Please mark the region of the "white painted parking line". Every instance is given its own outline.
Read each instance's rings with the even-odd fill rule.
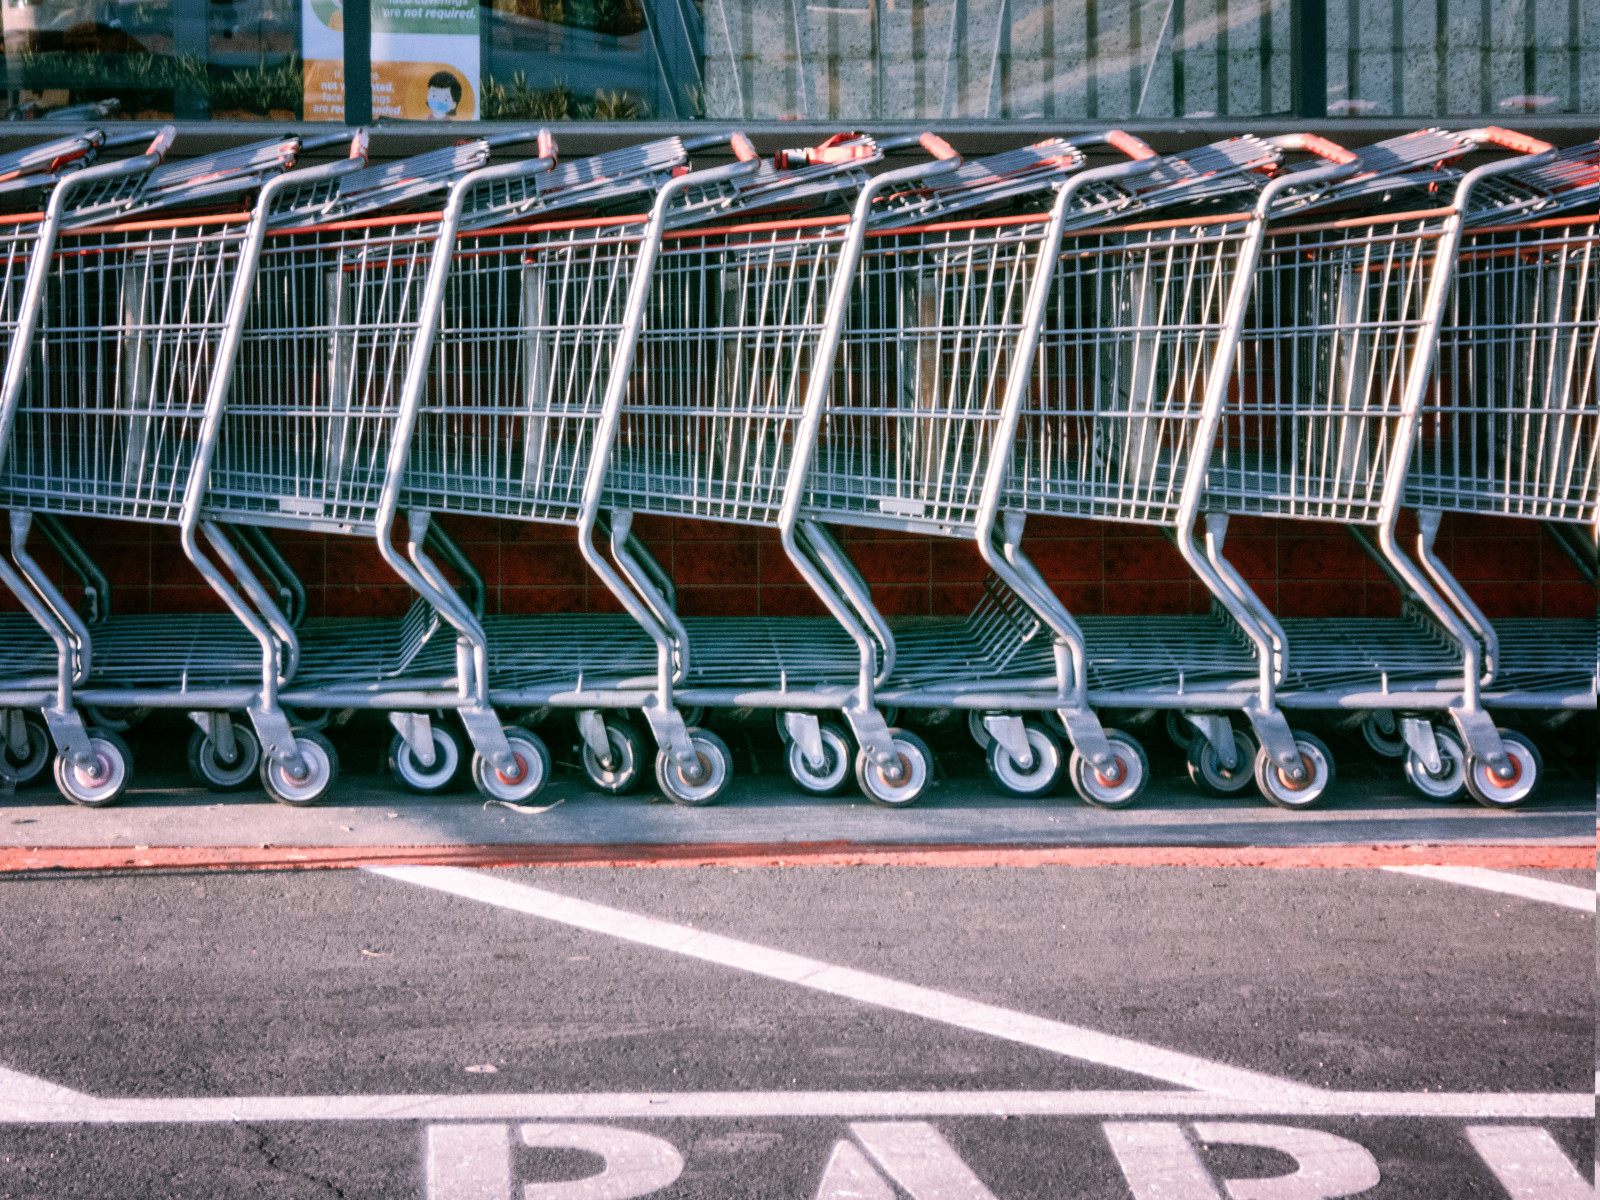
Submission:
[[[1380,1182],[1379,1168],[1371,1153],[1358,1143],[1323,1131],[1290,1126],[1230,1123],[1200,1123],[1193,1126],[1194,1137],[1199,1143],[1240,1145],[1270,1149],[1294,1159],[1297,1168],[1287,1175],[1221,1181],[1231,1200],[1334,1200],[1368,1191]],[[1216,1185],[1181,1126],[1168,1123],[1107,1123],[1103,1130],[1136,1200],[1222,1200],[1223,1192]]]
[[[1552,881],[1476,867],[1428,866],[1388,866],[1381,869],[1510,895],[1525,899],[1567,907],[1592,914],[1596,912],[1597,892],[1593,889],[1573,886]]]
[[[0,1068],[0,1124],[150,1124],[154,1123],[408,1121],[818,1118],[887,1119],[938,1117],[1034,1116],[1079,1117],[1256,1115],[1361,1118],[1594,1119],[1593,1093],[1320,1092],[1251,1099],[1189,1091],[1008,1091],[523,1093],[104,1098],[59,1087],[25,1074]]]
[[[816,1200],[896,1200],[894,1189],[878,1175],[859,1149],[850,1141],[839,1141],[835,1145],[823,1173]]]
[[[982,1183],[935,1128],[924,1122],[889,1122],[885,1123],[859,1123],[851,1126],[852,1132],[887,1174],[914,1200],[996,1200],[992,1192]]]
[[[368,867],[375,874],[843,998],[920,1017],[1065,1056],[1204,1091],[1267,1101],[1324,1094],[1321,1089],[1066,1023],[1009,1010],[959,996],[567,896],[458,867]]]
[[[1466,1135],[1481,1157],[1494,1173],[1512,1200],[1595,1200],[1595,1186],[1585,1180],[1545,1129],[1525,1126],[1504,1127],[1468,1127]]]

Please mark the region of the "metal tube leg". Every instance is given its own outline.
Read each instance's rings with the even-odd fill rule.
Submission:
[[[386,548],[398,572],[456,629],[458,694],[463,702],[458,711],[473,748],[501,771],[515,770],[515,757],[498,716],[488,701],[487,643],[481,625],[425,552],[431,514],[421,510],[408,511],[407,563],[394,554],[392,545]],[[386,538],[380,540],[380,551],[385,549]]]
[[[1419,569],[1402,551],[1395,538],[1393,514],[1378,527],[1380,548],[1390,563],[1441,627],[1459,646],[1463,659],[1462,692],[1460,698],[1449,705],[1448,711],[1470,753],[1486,762],[1497,775],[1514,770],[1493,721],[1481,704],[1480,646],[1475,636]]]
[[[1484,662],[1479,677],[1481,686],[1490,686],[1497,672],[1499,657],[1498,637],[1491,623],[1434,553],[1434,546],[1442,515],[1436,510],[1419,510],[1418,558],[1436,585],[1454,605],[1480,644]]]
[[[653,572],[637,554],[642,554],[649,560],[648,553],[631,532],[632,512],[617,509],[611,513],[609,539],[612,556],[619,570],[664,629],[668,632],[674,644],[675,665],[672,682],[681,683],[689,670],[690,648],[686,629],[674,610],[674,603],[656,584],[657,565]]]
[[[97,771],[98,756],[94,754],[82,718],[73,705],[74,671],[75,658],[73,640],[68,630],[57,621],[53,612],[32,590],[24,579],[4,557],[0,557],[0,580],[17,598],[53,641],[57,652],[56,703],[41,710],[53,739],[58,747],[66,751],[77,766],[92,773]]]
[[[33,514],[13,509],[10,514],[12,558],[39,600],[48,607],[55,621],[67,635],[74,648],[73,683],[81,687],[86,680],[90,669],[92,655],[90,633],[85,624],[25,549]]]
[[[1057,710],[1073,747],[1096,767],[1110,767],[1116,759],[1098,717],[1087,704],[1087,653],[1082,631],[1020,547],[1026,520],[1026,513],[1007,511],[999,522],[1003,544],[996,546],[994,522],[979,530],[978,549],[987,564],[1030,608],[1051,631],[1058,689],[1063,700]]]

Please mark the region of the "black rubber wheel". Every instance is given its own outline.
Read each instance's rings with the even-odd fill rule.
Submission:
[[[222,762],[213,740],[199,728],[192,730],[187,747],[187,760],[191,777],[207,790],[221,794],[251,790],[259,785],[261,748],[254,731],[245,722],[233,722],[233,734],[237,755],[232,763]]]
[[[26,750],[20,757],[6,743],[0,742],[0,754],[4,754],[3,771],[12,778],[14,786],[20,789],[38,782],[45,776],[51,765],[53,741],[44,718],[37,713],[28,712],[23,715],[27,746]]]
[[[424,766],[401,734],[396,732],[390,742],[387,759],[388,770],[397,783],[408,792],[421,795],[438,794],[449,790],[459,776],[463,758],[461,742],[452,730],[439,723],[430,723],[435,759],[433,766]]]
[[[133,771],[132,753],[124,741],[113,731],[91,728],[87,731],[92,751],[96,758],[96,770],[90,771],[75,764],[65,751],[58,752],[53,765],[57,788],[66,799],[82,807],[99,808],[114,804],[122,795],[131,779]]]

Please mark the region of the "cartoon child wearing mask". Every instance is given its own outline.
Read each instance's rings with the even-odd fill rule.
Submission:
[[[454,116],[462,96],[462,87],[460,82],[450,71],[439,71],[432,75],[427,84],[426,103],[429,110],[428,120],[448,120]]]

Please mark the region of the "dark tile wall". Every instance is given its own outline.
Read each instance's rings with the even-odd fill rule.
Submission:
[[[1210,596],[1158,530],[1099,522],[1040,519],[1029,523],[1024,545],[1035,563],[1070,610],[1080,614],[1167,614],[1206,611]],[[1283,616],[1383,616],[1398,613],[1398,592],[1340,526],[1234,517],[1226,541],[1227,556],[1273,610]],[[775,531],[684,519],[638,517],[634,528],[678,583],[680,612],[696,615],[804,615],[825,611],[784,555]],[[1436,547],[1440,556],[1489,616],[1593,616],[1597,597],[1556,543],[1535,523],[1502,518],[1447,516]],[[572,528],[467,518],[442,519],[486,580],[490,613],[620,611],[620,606],[584,563]],[[969,543],[865,529],[836,530],[887,615],[967,612],[978,599],[986,567]],[[115,611],[133,613],[221,609],[220,602],[183,556],[174,529],[110,521],[74,520],[72,526],[112,583]],[[273,538],[306,586],[310,616],[397,615],[411,599],[369,541],[276,531]],[[32,543],[37,557],[76,600],[76,589],[37,533]],[[19,606],[0,588],[0,610]],[[1402,525],[1408,547],[1415,527]]]

